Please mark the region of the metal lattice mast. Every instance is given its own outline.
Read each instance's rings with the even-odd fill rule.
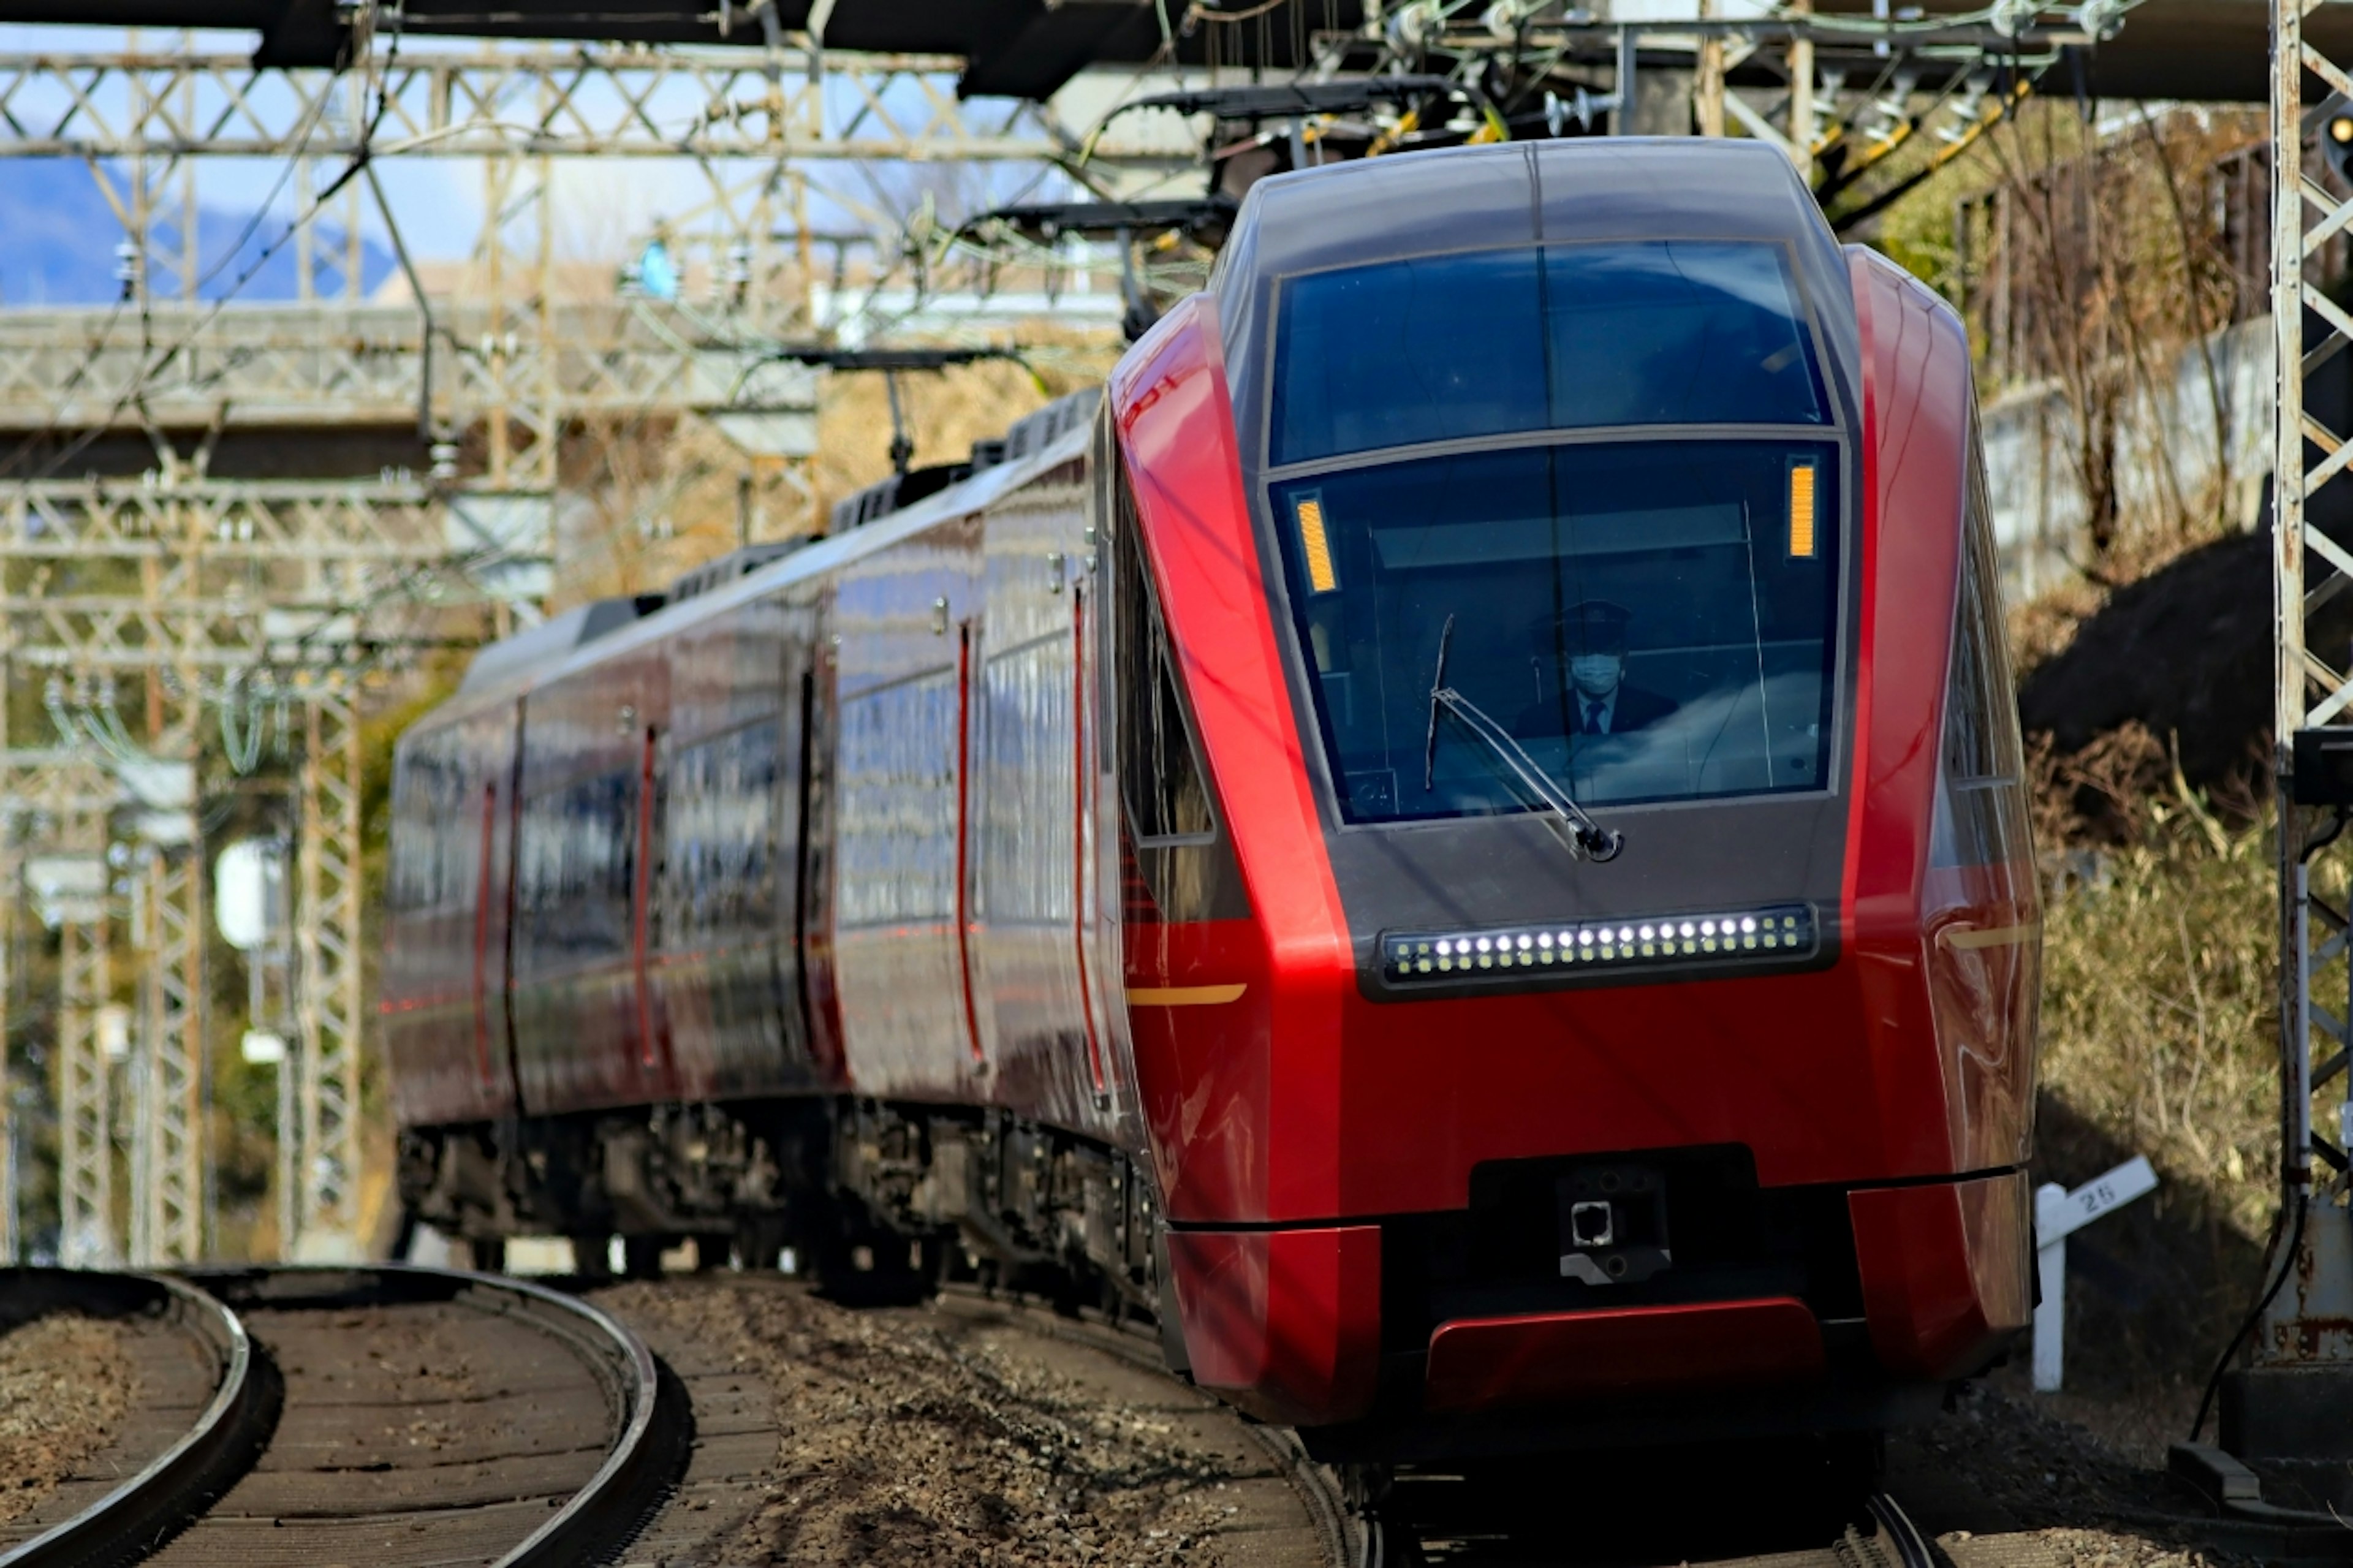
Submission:
[[[469,398],[486,412],[488,489],[553,490],[560,419],[554,363],[554,237],[550,208],[551,163],[544,157],[495,159],[485,162],[485,219],[471,264],[492,314],[472,369],[479,381]]]
[[[111,991],[108,927],[104,900],[69,908],[59,924],[59,983],[57,1035],[59,1083],[60,1260],[69,1266],[105,1267],[121,1257],[116,1240],[111,1140],[112,1074],[99,1018]]]
[[[2353,556],[2312,522],[2312,500],[2353,464],[2353,443],[2316,418],[2306,399],[2305,377],[2353,342],[2353,317],[2306,279],[2314,254],[2353,222],[2353,205],[2306,170],[2304,89],[2306,76],[2353,97],[2353,79],[2306,40],[2301,23],[2313,0],[2274,0],[2270,156],[2273,179],[2271,300],[2274,337],[2276,398],[2274,444],[2276,768],[2279,819],[2282,1226],[2267,1268],[2271,1291],[2253,1341],[2253,1366],[2225,1389],[2222,1440],[2251,1457],[2282,1459],[2319,1456],[2286,1413],[2320,1373],[2353,1374],[2353,1217],[2345,1207],[2348,1180],[2316,1181],[2316,1162],[2344,1173],[2353,1133],[2353,1105],[2340,1083],[2353,1040],[2346,996],[2346,916],[2314,891],[2314,858],[2337,836],[2313,805],[2335,805],[2341,829],[2353,780],[2330,754],[2352,748],[2353,676],[2306,639],[2308,612],[2353,581]],[[2316,1127],[2315,1099],[2327,1094],[2338,1101]]]
[[[21,1206],[18,1163],[17,1091],[12,1043],[16,953],[14,946],[21,864],[4,824],[0,822],[0,1267],[15,1266],[21,1260]],[[0,738],[5,738],[5,726],[0,726]]]
[[[331,681],[305,693],[297,862],[298,1040],[301,1063],[296,1079],[301,1134],[299,1247],[305,1256],[322,1259],[356,1255],[359,1245],[360,1096],[363,1002],[361,991],[360,727],[352,692]]]
[[[206,1103],[201,1010],[196,1003],[202,988],[202,852],[148,847],[140,870],[141,958],[134,1110],[131,1121],[133,1178],[130,1206],[132,1263],[145,1268],[195,1261],[204,1257],[206,1169],[203,1133]]]

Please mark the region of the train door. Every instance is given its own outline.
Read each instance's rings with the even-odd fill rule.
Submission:
[[[493,805],[489,874],[491,911],[483,980],[483,1005],[501,1107],[507,1115],[520,1112],[522,1103],[513,1005],[516,868],[522,773],[522,704],[520,700],[501,704],[485,753],[488,765],[486,785]]]
[[[764,650],[776,699],[776,749],[771,800],[770,874],[776,889],[767,941],[768,989],[778,1023],[778,1081],[803,1086],[812,1081],[811,1066],[817,1059],[807,1006],[802,945],[807,886],[805,844],[809,806],[812,679],[810,615],[779,602],[773,606],[780,636]]]
[[[491,720],[477,715],[417,732],[403,743],[396,762],[393,805],[396,853],[385,895],[389,941],[382,1005],[385,1043],[396,1062],[400,1116],[406,1124],[432,1124],[481,1121],[501,1114],[512,1105],[486,1003],[500,977],[491,966],[502,924],[496,903],[495,777],[483,752]]]
[[[964,927],[970,910],[972,672],[982,656],[978,585],[979,521],[949,519],[845,567],[835,595],[838,633],[833,970],[849,1074],[864,1092],[967,1099],[986,1062],[976,1036]]]
[[[512,895],[517,705],[508,701],[468,724],[467,735],[469,799],[458,815],[477,846],[470,972],[474,1060],[485,1103],[510,1113],[517,1103],[509,994],[512,928]]]
[[[1083,1125],[1104,1087],[1103,1062],[1091,1018],[1082,947],[1082,651],[1087,593],[1082,561],[1085,496],[1082,465],[1074,462],[1009,495],[988,513],[985,563],[987,640],[975,673],[979,761],[975,778],[976,854],[971,932],[978,1032],[997,1070],[995,1098],[1025,1114],[1067,1126]]]
[[[822,1083],[846,1088],[849,1080],[835,959],[837,827],[836,823],[839,647],[822,600],[796,609],[786,666],[788,680],[797,669],[797,768],[786,774],[794,847],[778,864],[791,877],[788,957],[784,968],[797,1008],[808,1064]]]
[[[670,1072],[647,983],[649,893],[659,847],[649,767],[666,717],[664,667],[649,658],[579,669],[533,691],[526,706],[516,828],[512,1005],[516,1068],[524,1110],[542,1114],[639,1101],[670,1094]]]
[[[656,896],[663,879],[666,774],[661,766],[661,729],[649,721],[631,737],[636,745],[637,785],[631,805],[632,820],[631,961],[635,1024],[633,1043],[638,1077],[654,1097],[674,1096],[676,1074],[671,1033],[652,979],[652,955],[661,937],[656,927]]]
[[[797,659],[787,656],[788,607],[780,600],[754,600],[711,620],[671,642],[670,728],[662,738],[659,770],[658,885],[649,968],[660,1035],[668,1043],[677,1094],[690,1100],[785,1091],[808,1087],[792,934],[797,889],[801,682]]]

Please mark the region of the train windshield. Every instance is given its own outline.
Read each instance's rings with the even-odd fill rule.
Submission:
[[[1840,447],[1830,439],[1732,437],[1577,441],[1501,450],[1470,450],[1275,479],[1271,497],[1331,769],[1347,820],[1367,822],[1527,811],[1536,804],[1495,753],[1447,717],[1431,731],[1431,692],[1440,640],[1450,619],[1445,684],[1489,717],[1560,787],[1583,805],[1672,801],[1822,788],[1829,765],[1838,571]]]
[[[1636,426],[1827,426],[1831,410],[1782,247],[1760,242],[1660,240],[1546,246],[1419,258],[1300,276],[1282,286],[1267,461],[1274,468],[1375,449],[1540,430]]]

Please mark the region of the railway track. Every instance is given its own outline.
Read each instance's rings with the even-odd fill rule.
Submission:
[[[61,1309],[119,1321],[142,1393],[117,1439],[29,1518],[0,1529],[0,1568],[100,1568],[142,1561],[174,1568],[245,1568],[364,1561],[374,1568],[468,1563],[518,1568],[611,1561],[659,1510],[682,1470],[693,1428],[684,1393],[631,1330],[595,1306],[527,1282],[445,1270],[386,1267],[206,1271],[188,1280],[31,1269],[0,1275],[0,1325]],[[1375,1506],[1361,1479],[1314,1462],[1288,1430],[1252,1425],[1247,1429],[1298,1497],[1328,1563],[1345,1568],[1489,1561],[1499,1547],[1518,1562],[1534,1543],[1512,1531],[1461,1531],[1410,1499],[1419,1478]],[[1892,1500],[1879,1495],[1837,1543],[1746,1561],[1761,1568],[1931,1568],[1938,1558]],[[953,1286],[950,1294],[1018,1319],[1024,1331],[1085,1346],[1158,1377],[1165,1373],[1155,1339],[1134,1327]]]
[[[1467,1551],[1449,1550],[1452,1542],[1421,1540],[1426,1523],[1410,1505],[1374,1506],[1362,1479],[1314,1461],[1290,1429],[1250,1423],[1247,1429],[1293,1485],[1322,1538],[1324,1558],[1337,1568],[1415,1568],[1426,1563],[1478,1563],[1485,1559],[1487,1542],[1472,1542]],[[1864,1499],[1862,1516],[1847,1525],[1839,1538],[1818,1550],[1782,1552],[1754,1558],[1717,1557],[1718,1568],[1938,1568],[1940,1557],[1893,1497],[1882,1492]],[[1027,1300],[987,1295],[976,1288],[951,1283],[943,1292],[1014,1313],[1031,1332],[1088,1345],[1161,1377],[1166,1371],[1155,1335],[1133,1325],[1115,1325],[1092,1314],[1071,1318]],[[1504,1554],[1514,1563],[1542,1561],[1549,1553],[1540,1545],[1531,1557],[1525,1539],[1504,1543]],[[1571,1551],[1558,1560],[1579,1561],[1583,1554]]]
[[[81,1276],[97,1289],[163,1289],[191,1321],[210,1321],[232,1346],[204,1417],[141,1474],[0,1558],[0,1568],[142,1562],[167,1568],[265,1568],[364,1561],[375,1568],[474,1563],[520,1568],[605,1562],[634,1536],[677,1478],[692,1430],[685,1398],[635,1333],[596,1307],[526,1282],[438,1269],[376,1267],[199,1271],[190,1284],[131,1276]],[[57,1284],[58,1306],[82,1306]]]
[[[0,1568],[92,1568],[135,1560],[216,1498],[248,1467],[277,1417],[277,1387],[273,1370],[257,1355],[243,1322],[227,1304],[176,1279],[153,1275],[20,1268],[0,1272],[0,1328],[60,1310],[117,1321],[141,1392],[116,1436],[25,1516],[0,1529]]]

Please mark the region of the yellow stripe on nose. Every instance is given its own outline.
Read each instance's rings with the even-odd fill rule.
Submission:
[[[1134,1005],[1173,1006],[1220,1005],[1239,999],[1247,990],[1246,984],[1230,984],[1183,987],[1132,988],[1126,994],[1128,1001]]]

